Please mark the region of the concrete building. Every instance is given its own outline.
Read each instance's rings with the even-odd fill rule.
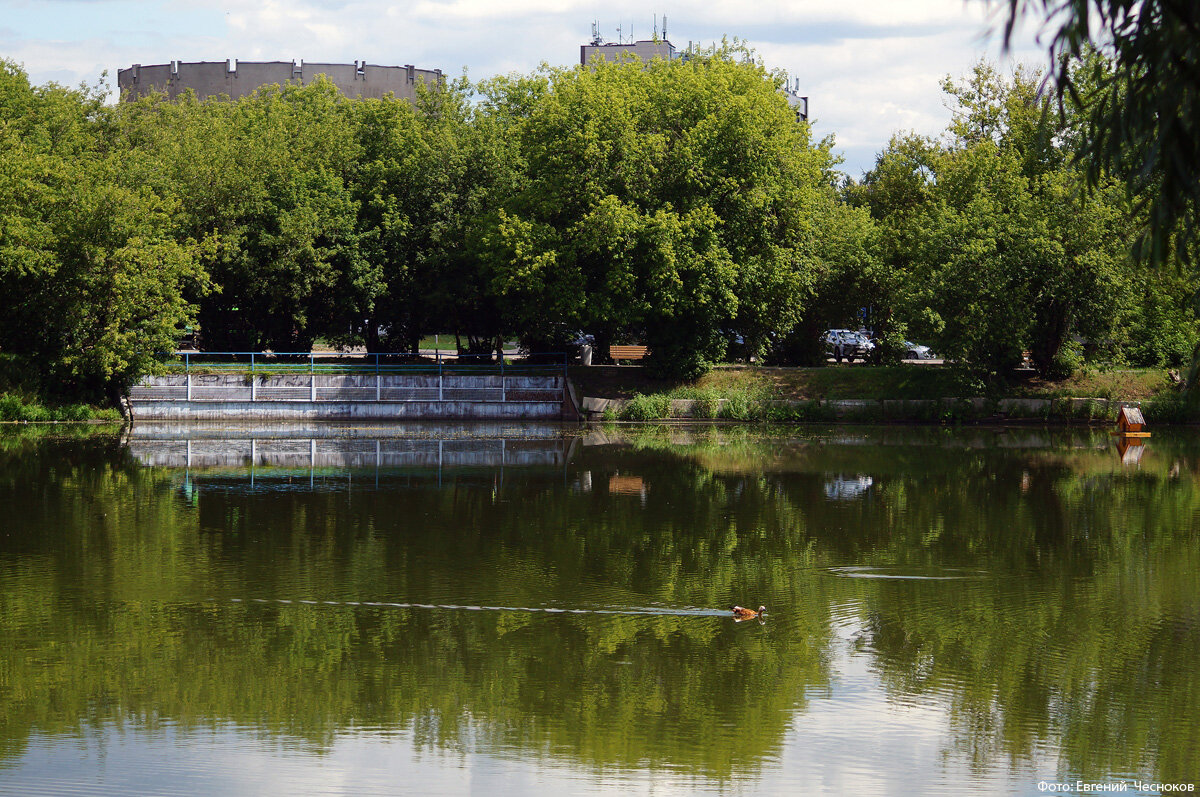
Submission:
[[[666,60],[673,60],[680,57],[673,45],[666,39],[643,40],[630,43],[605,43],[597,37],[589,44],[581,45],[580,62],[583,66],[599,60],[618,61],[625,58],[635,58],[647,63],[656,57]]]
[[[175,99],[189,89],[202,99],[224,95],[236,99],[250,95],[260,86],[293,82],[305,85],[314,81],[318,75],[324,74],[348,97],[382,98],[389,92],[402,99],[415,99],[418,81],[435,87],[443,81],[441,69],[429,70],[417,69],[413,66],[383,66],[357,62],[350,64],[315,63],[287,61],[255,62],[227,60],[223,62],[195,62],[173,61],[168,64],[145,65],[135,64],[130,68],[118,70],[117,85],[123,99],[130,101],[154,92],[165,92],[169,98]]]
[[[790,81],[784,86],[782,91],[789,105],[796,114],[797,121],[808,121],[809,116],[808,105],[808,97],[799,95],[800,82],[799,78],[795,78],[794,89]]]

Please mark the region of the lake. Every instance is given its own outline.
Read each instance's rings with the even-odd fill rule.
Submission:
[[[1126,448],[1104,430],[1027,427],[607,427],[513,426],[139,427],[121,436],[3,429],[0,445],[0,793],[289,795],[296,794],[1040,794],[1101,784],[1143,794],[1195,789],[1200,770],[1200,434],[1158,429],[1145,446]],[[767,606],[762,619],[734,622],[729,605]]]

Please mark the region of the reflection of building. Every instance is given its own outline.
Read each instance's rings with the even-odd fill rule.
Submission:
[[[1117,451],[1123,465],[1139,465],[1145,450],[1144,439],[1139,437],[1133,437],[1122,435],[1118,437],[1117,446]]]
[[[323,73],[347,97],[381,98],[390,92],[400,99],[415,99],[418,83],[436,86],[442,82],[441,69],[429,70],[417,69],[413,66],[384,66],[355,62],[351,64],[314,63],[286,61],[256,62],[227,60],[222,62],[195,62],[173,61],[167,64],[145,65],[136,64],[129,68],[118,70],[117,85],[123,99],[133,100],[154,92],[164,92],[172,100],[191,89],[200,99],[225,95],[232,99],[248,96],[262,86],[274,84],[284,85],[292,82],[307,85]]]
[[[518,427],[485,423],[444,423],[357,425],[272,423],[264,425],[210,424],[199,423],[169,424],[141,422],[130,428],[128,444],[133,457],[144,466],[201,469],[291,468],[343,468],[352,469],[401,468],[563,466],[570,457],[572,440],[555,425],[524,424]]]
[[[280,424],[260,426],[141,423],[129,431],[128,448],[135,461],[146,467],[182,470],[181,490],[193,503],[201,486],[206,490],[320,490],[379,487],[384,484],[403,487],[434,486],[448,482],[481,484],[497,489],[508,481],[561,483],[576,440],[555,426],[529,425],[514,427],[486,424],[391,424],[376,426]]]

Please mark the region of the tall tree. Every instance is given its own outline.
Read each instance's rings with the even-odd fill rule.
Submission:
[[[509,115],[528,180],[508,199],[493,231],[495,285],[512,305],[518,325],[550,335],[555,324],[580,325],[595,333],[601,348],[622,338],[642,338],[651,346],[651,366],[679,375],[699,373],[723,354],[726,330],[743,332],[756,348],[764,347],[770,330],[791,329],[798,317],[824,232],[815,219],[837,202],[828,142],[813,144],[807,124],[798,123],[778,91],[779,81],[736,47],[722,46],[685,60],[597,64],[593,67],[545,71],[543,81],[509,81],[488,86],[490,106]]]
[[[1126,255],[1130,231],[1125,204],[1109,180],[1089,194],[1068,149],[1071,127],[1049,111],[1037,90],[1039,75],[1019,69],[1009,79],[982,62],[964,82],[945,81],[944,88],[953,101],[954,116],[944,145],[909,136],[896,138],[851,198],[871,208],[884,229],[884,249],[904,288],[897,295],[898,312],[914,327],[935,335],[940,352],[998,377],[1020,363],[1022,350],[1030,350],[1035,367],[1044,375],[1061,375],[1072,368],[1075,356],[1071,344],[1074,337],[1106,338],[1118,318],[1125,286],[1130,277]]]
[[[178,199],[177,236],[182,242],[203,242],[203,262],[217,289],[200,299],[200,321],[207,349],[219,350],[273,349],[277,351],[307,351],[315,337],[344,337],[382,287],[377,264],[365,260],[359,244],[358,203],[348,183],[358,159],[358,139],[348,134],[348,104],[327,79],[306,86],[266,87],[235,103],[222,99],[199,101],[190,95],[172,103],[158,96],[119,106],[121,144],[136,155],[138,169],[148,183]]]
[[[40,375],[40,389],[47,394],[114,402],[160,353],[171,350],[183,328],[194,316],[194,308],[183,298],[186,287],[197,296],[207,284],[191,250],[174,240],[171,222],[172,204],[147,186],[131,180],[124,150],[107,146],[108,113],[100,91],[32,87],[22,69],[8,62],[0,62],[0,281],[4,286],[0,307],[0,351],[17,356],[25,372]]]
[[[1110,170],[1125,182],[1129,193],[1146,211],[1149,246],[1145,253],[1159,262],[1173,250],[1185,259],[1195,259],[1200,207],[1200,5],[1190,0],[1006,0],[1005,43],[1009,43],[1015,27],[1026,17],[1039,18],[1054,66],[1053,74],[1060,98],[1083,110],[1087,121],[1078,152],[1094,185]],[[1093,48],[1105,57],[1089,58]]]

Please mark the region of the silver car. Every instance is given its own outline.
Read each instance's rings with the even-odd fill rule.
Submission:
[[[827,352],[839,363],[844,359],[850,362],[856,359],[865,359],[875,347],[873,342],[863,333],[847,329],[832,329],[826,331],[822,338]]]

